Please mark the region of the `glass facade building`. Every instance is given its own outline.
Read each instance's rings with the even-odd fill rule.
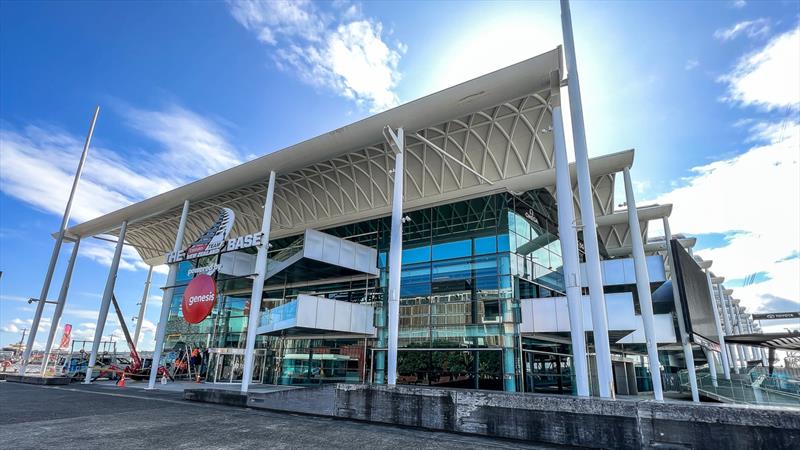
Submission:
[[[514,391],[523,389],[523,342],[519,330],[519,299],[550,296],[563,291],[560,250],[556,229],[554,200],[544,188],[517,195],[502,193],[408,212],[403,229],[403,260],[401,283],[398,383],[405,383]],[[302,294],[373,306],[376,337],[317,335],[262,335],[258,338],[253,382],[288,384],[309,384],[331,382],[386,382],[386,324],[390,222],[388,217],[322,230],[328,234],[377,249],[379,276],[347,275],[335,272],[317,272],[311,281],[300,271],[316,270],[307,266],[286,270],[266,280],[261,308],[264,316],[291,315],[292,301]],[[216,274],[218,300],[211,315],[195,326],[183,321],[180,304],[185,286],[192,278],[188,270],[219,262],[219,256],[180,263],[170,310],[165,347],[168,363],[181,365],[196,348],[203,354],[202,363],[193,368],[211,382],[234,382],[241,379],[247,320],[252,284],[251,277]],[[272,241],[268,259],[272,264],[292,254],[300,243],[297,236]]]

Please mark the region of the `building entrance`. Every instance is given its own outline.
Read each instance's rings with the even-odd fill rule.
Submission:
[[[214,383],[241,383],[243,374],[244,360],[244,349],[238,348],[209,348],[208,351],[209,356],[207,377],[207,381]],[[256,349],[254,352],[254,364],[253,377],[250,383],[265,383],[272,379],[268,363],[271,358],[271,351],[267,349]]]
[[[523,350],[523,354],[525,369],[525,392],[531,392],[557,394],[572,394],[574,389],[572,359],[572,355],[529,350]]]

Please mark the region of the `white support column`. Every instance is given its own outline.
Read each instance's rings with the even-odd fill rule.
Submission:
[[[731,318],[729,311],[729,306],[721,283],[717,285],[717,290],[722,308],[722,313],[725,329],[726,336],[733,334],[733,330]],[[738,360],[735,347],[733,344],[728,344],[727,347],[728,353],[730,357],[730,361],[731,367],[736,374],[739,374],[738,365]]]
[[[568,160],[560,99],[560,73],[554,70],[551,74],[551,94],[550,101],[552,108],[554,148],[556,175],[556,188],[558,219],[558,229],[563,261],[563,271],[568,308],[573,359],[576,381],[577,395],[585,397],[590,395],[586,349],[586,340],[583,316],[578,244],[574,212],[572,183],[568,164]]]
[[[395,385],[397,376],[397,356],[398,346],[400,286],[402,262],[403,210],[402,211],[404,180],[404,128],[398,128],[396,133],[387,126],[383,131],[395,155],[395,167],[392,203],[391,232],[388,266],[389,270],[388,324],[387,385]]]
[[[673,255],[671,243],[672,238],[668,218],[664,216],[663,221],[665,236],[667,254],[668,254],[672,283],[673,298],[679,327],[680,338],[685,358],[692,397],[694,402],[699,402],[699,396],[693,354],[693,350],[687,334],[684,322],[684,314],[681,303],[679,289],[677,283],[675,259],[677,255]]]
[[[576,167],[585,253],[587,278],[589,290],[600,398],[612,398],[613,382],[606,304],[603,287],[591,181],[588,159],[588,153],[582,109],[580,86],[572,29],[571,17],[568,0],[561,0],[561,15],[565,54],[568,72],[568,88],[576,163]]]
[[[84,380],[84,384],[91,384],[92,371],[95,364],[105,325],[112,296],[114,295],[114,290],[116,279],[127,227],[127,221],[122,222],[114,254],[107,279],[96,325],[91,353]]]
[[[62,315],[66,300],[75,263],[77,258],[80,242],[79,236],[75,241],[64,277],[51,324],[48,337],[45,348],[44,355],[41,366],[41,374],[44,375],[46,371],[55,335],[59,329],[60,319]]]
[[[154,389],[159,367],[166,327],[172,300],[173,287],[176,281],[177,275],[177,271],[179,263],[169,264],[169,271],[166,282],[167,288],[164,290],[159,321],[157,325],[155,346],[153,354],[147,389]],[[183,240],[190,204],[188,200],[185,199],[173,249],[174,254],[181,251]]]
[[[728,359],[728,355],[725,342],[725,334],[722,329],[719,317],[719,312],[717,306],[709,271],[706,269],[705,271],[712,307],[715,323],[715,327],[719,338],[720,352],[720,356],[723,368],[723,376],[726,380],[730,380],[730,364]]]
[[[53,275],[70,217],[72,205],[88,152],[99,111],[99,106],[96,106],[84,146],[73,181],[68,200],[56,240],[53,249],[34,316],[29,332],[28,339],[19,367],[19,374],[24,375],[35,340],[38,328],[47,298],[52,280]]]
[[[153,270],[153,266],[149,266],[149,268],[144,286],[144,289],[141,302],[134,333],[133,342],[135,346],[139,346],[139,338],[143,321],[150,290],[152,274]]]
[[[748,360],[745,351],[745,345],[737,345],[737,349],[739,358],[740,366],[742,369],[746,369]],[[736,334],[738,335],[743,333],[740,321],[740,315],[738,312],[738,307],[735,306],[734,309],[736,313],[735,319],[737,324],[734,329]]]
[[[746,358],[746,362],[752,361],[755,359],[754,354],[753,348],[750,346],[744,346],[744,351]],[[750,331],[748,329],[748,325],[745,323],[742,324],[743,332],[746,334],[750,334]]]
[[[655,400],[663,401],[663,391],[661,381],[661,375],[655,331],[654,317],[649,277],[638,215],[629,168],[625,167],[623,171],[629,226],[629,234],[631,238],[632,251],[636,276],[636,283],[637,291],[645,334],[646,345],[650,364],[650,368]]]
[[[247,393],[253,374],[254,347],[260,316],[263,291],[267,266],[267,257],[269,246],[269,238],[271,226],[276,174],[274,171],[270,171],[268,186],[265,201],[261,229],[262,237],[261,244],[258,246],[255,269],[256,278],[254,279],[250,302],[244,358],[244,363],[241,393]]]
[[[711,378],[713,386],[718,386],[718,380],[717,376],[716,363],[714,357],[714,352],[703,347],[703,350],[707,359],[709,367],[709,371]]]

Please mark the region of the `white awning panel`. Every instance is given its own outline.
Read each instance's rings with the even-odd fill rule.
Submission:
[[[263,312],[257,334],[283,334],[295,336],[312,336],[329,335],[333,336],[354,335],[365,337],[372,337],[376,335],[376,329],[373,324],[374,308],[371,306],[301,294],[295,300],[278,307]]]

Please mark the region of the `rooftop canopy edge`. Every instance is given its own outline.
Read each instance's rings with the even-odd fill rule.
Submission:
[[[238,216],[232,235],[247,235],[260,228],[261,207],[267,186],[263,176],[271,167],[281,170],[276,187],[272,237],[278,237],[301,233],[306,228],[321,228],[378,217],[389,213],[393,157],[381,136],[382,125],[402,123],[408,131],[404,209],[414,209],[500,191],[516,192],[554,185],[550,110],[547,74],[560,66],[559,48],[542,55],[385,112],[327,134],[252,161],[71,228],[69,235],[85,236],[103,233],[115,234],[114,228],[123,220],[131,221],[126,239],[149,264],[161,264],[163,255],[172,245],[183,198],[192,201],[186,235],[201,234],[223,206],[233,209]],[[591,164],[593,176],[613,173],[632,163],[633,152],[629,151],[594,159]],[[362,142],[373,142],[355,150],[353,146]],[[441,156],[439,148],[448,153],[448,158]],[[437,123],[439,117],[450,117]],[[425,139],[413,138],[417,133]]]

